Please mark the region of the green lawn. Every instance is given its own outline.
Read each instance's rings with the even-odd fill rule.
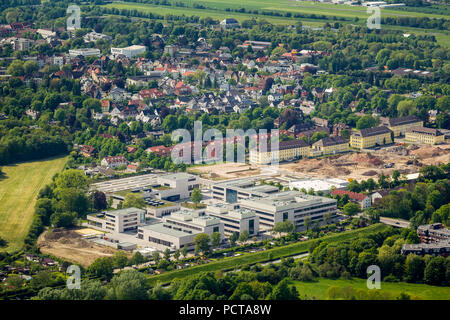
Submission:
[[[246,254],[241,256],[227,258],[213,262],[184,269],[167,272],[160,275],[151,276],[149,279],[149,284],[154,285],[159,282],[163,284],[169,283],[176,278],[182,278],[202,272],[213,272],[219,270],[230,270],[246,264],[253,264],[267,261],[283,257],[294,255],[308,251],[309,246],[313,240],[307,240],[309,241],[298,242],[281,247],[271,249],[260,252]],[[343,241],[356,238],[360,235],[364,235],[381,231],[387,228],[387,225],[376,224],[365,228],[348,231],[323,237],[320,239],[328,242],[334,242]]]
[[[408,294],[413,298],[417,298],[427,300],[450,300],[450,287],[444,287],[432,286],[424,284],[417,284],[401,282],[396,283],[386,282],[382,282],[380,292],[389,292],[393,298],[397,296],[402,292]],[[332,286],[336,286],[342,288],[347,286],[351,286],[357,290],[359,289],[368,290],[365,279],[354,278],[351,280],[343,280],[339,279],[335,280],[321,278],[316,282],[309,282],[293,281],[297,289],[301,296],[305,295],[309,298],[326,299],[326,291]]]
[[[1,171],[5,172],[5,177],[0,178],[0,236],[8,241],[8,247],[0,249],[10,252],[15,251],[20,249],[27,234],[32,221],[36,199],[39,191],[43,186],[49,183],[54,175],[62,170],[67,160],[66,156],[47,160],[21,163],[13,165],[3,166]]]

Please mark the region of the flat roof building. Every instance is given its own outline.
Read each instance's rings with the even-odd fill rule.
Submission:
[[[121,48],[111,48],[111,54],[114,56],[122,55],[128,58],[132,58],[146,51],[146,46],[138,45],[132,45],[132,46]]]
[[[136,230],[140,226],[144,224],[146,220],[145,218],[146,210],[141,209],[132,207],[123,209],[109,211],[103,212],[105,213],[91,214],[87,215],[87,221],[88,225],[95,227],[108,232],[117,233]]]
[[[78,49],[73,49],[69,50],[69,56],[74,57],[81,56],[85,57],[92,56],[100,56],[100,50],[96,48],[80,48]]]
[[[304,223],[306,217],[310,217],[310,222],[314,224],[316,221],[330,220],[337,214],[337,201],[331,198],[308,195],[301,192],[293,191],[286,191],[275,194],[269,195],[263,198],[256,198],[242,199],[240,202],[240,207],[252,210],[256,212],[260,219],[260,229],[272,229],[277,222],[288,220],[292,221],[298,230],[304,230],[306,227]]]
[[[194,237],[203,232],[211,236],[214,232],[218,232],[223,236],[224,229],[220,219],[210,216],[205,215],[204,212],[194,211],[183,209],[163,218],[161,223],[142,226],[138,227],[138,239],[148,242],[148,246],[157,248],[164,251],[167,248],[174,250],[187,246],[188,250],[193,249],[194,247]]]
[[[211,185],[212,195],[214,199],[229,203],[235,203],[240,200],[251,197],[260,198],[265,196],[269,194],[277,193],[279,191],[278,187],[269,185],[258,185],[255,183],[259,180],[256,178],[238,178],[240,179],[235,179],[217,182]]]
[[[290,181],[289,183],[289,187],[291,190],[295,188],[300,191],[303,189],[308,192],[311,188],[316,192],[320,191],[325,194],[330,193],[332,188],[339,189],[345,189],[349,182],[345,180],[336,178],[331,178],[327,179],[306,179]]]
[[[232,205],[228,204],[216,203],[215,204],[209,205],[206,210],[206,214],[210,216],[218,218],[223,223],[224,227],[224,233],[228,235],[235,233],[239,235],[242,231],[247,230],[250,236],[258,235],[259,229],[259,217],[257,216],[255,211],[247,209],[241,208],[237,204]]]

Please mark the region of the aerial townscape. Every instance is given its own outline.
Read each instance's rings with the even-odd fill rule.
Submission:
[[[373,1],[229,0],[113,0],[0,0],[0,300],[450,300],[450,7],[446,0]],[[370,23],[371,14],[379,12],[377,28]]]

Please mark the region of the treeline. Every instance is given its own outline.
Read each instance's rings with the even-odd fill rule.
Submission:
[[[380,266],[382,280],[388,282],[405,281],[415,283],[424,283],[432,285],[450,286],[450,260],[440,256],[433,257],[428,255],[424,257],[411,254],[406,257],[400,254],[402,246],[407,243],[417,243],[421,241],[414,230],[406,229],[400,230],[391,228],[385,231],[348,242],[336,243],[328,243],[317,240],[310,250],[310,265],[306,265],[309,270],[305,270],[299,274],[299,280],[308,281],[314,281],[314,278],[319,276],[333,279],[341,277],[346,278],[354,277],[367,278],[367,268],[372,265]]]
[[[66,135],[65,137],[63,128],[52,128],[50,131],[37,128],[33,129],[26,127],[17,127],[8,130],[8,124],[2,124],[0,126],[0,164],[2,165],[24,161],[41,159],[64,154],[68,154],[72,147],[70,141]],[[10,123],[15,122],[16,121],[11,120],[3,120]],[[17,125],[22,125],[18,120]]]

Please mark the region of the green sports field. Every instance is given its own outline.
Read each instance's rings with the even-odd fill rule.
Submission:
[[[12,252],[20,249],[27,234],[32,221],[37,196],[40,189],[44,186],[49,183],[54,175],[62,170],[67,160],[66,156],[47,160],[21,163],[13,165],[3,166],[2,170],[5,174],[0,180],[0,237],[8,241],[8,247],[0,249]]]
[[[393,299],[402,293],[409,294],[412,298],[427,300],[450,300],[450,287],[442,287],[423,284],[419,284],[400,282],[396,283],[388,282],[381,282],[381,292],[388,292]],[[327,299],[326,294],[328,289],[333,286],[341,288],[348,286],[353,287],[356,291],[360,289],[367,291],[366,279],[362,279],[354,278],[350,280],[344,280],[340,279],[336,280],[321,278],[316,282],[309,282],[293,281],[297,289],[301,296],[307,296],[308,298],[323,299]]]

